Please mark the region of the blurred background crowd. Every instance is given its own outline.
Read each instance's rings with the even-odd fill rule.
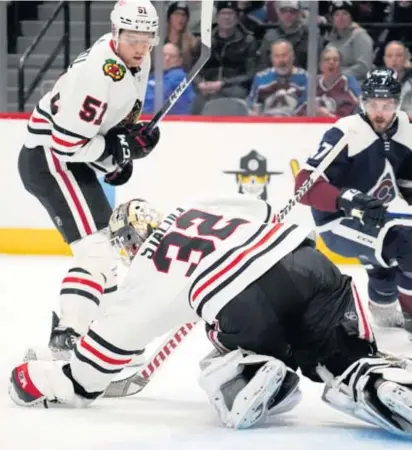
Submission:
[[[185,93],[171,113],[189,115],[314,116],[331,117],[344,116],[359,110],[360,84],[370,68],[385,66],[396,71],[403,85],[402,109],[412,115],[412,70],[410,52],[412,44],[412,1],[251,1],[215,1],[211,57],[193,84]],[[12,2],[7,5],[8,63],[8,110],[30,110],[58,75],[65,60],[58,51],[51,63],[45,65],[64,26],[61,10],[24,62],[24,86],[17,86],[23,80],[17,76],[16,68],[22,55],[34,42],[59,3],[68,3],[70,7],[70,59],[101,35],[109,31],[109,13],[114,2]],[[161,20],[161,43],[154,52],[153,66],[143,111],[151,114],[177,86],[193,66],[200,54],[200,1],[163,2],[155,1]],[[89,36],[83,34],[85,21],[89,21]],[[29,92],[30,97],[19,100],[19,93]],[[91,3],[90,15],[86,11],[86,3]]]

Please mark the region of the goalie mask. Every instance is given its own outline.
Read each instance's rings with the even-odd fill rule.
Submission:
[[[147,202],[141,199],[133,199],[126,203],[122,204],[115,208],[109,221],[110,242],[125,264],[129,265],[137,253],[141,245],[160,224],[162,220],[162,215]]]

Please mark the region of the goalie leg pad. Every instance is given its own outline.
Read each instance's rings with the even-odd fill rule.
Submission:
[[[272,402],[282,385],[287,373],[287,369],[284,363],[272,357],[247,353],[239,349],[221,356],[207,357],[202,361],[203,371],[199,379],[199,384],[206,393],[210,401],[217,411],[222,422],[225,426],[239,429],[248,428],[262,420],[268,413],[269,402]]]
[[[284,413],[288,412],[297,406],[300,402],[302,398],[302,394],[299,388],[299,376],[291,369],[287,368],[287,372],[284,380],[279,390],[275,396],[270,399],[268,406],[268,411],[269,415],[275,415]]]
[[[341,376],[331,380],[325,375],[324,368],[319,368],[318,372],[320,377],[327,383],[323,394],[322,399],[335,408],[367,422],[381,427],[393,433],[403,435],[412,436],[412,373],[404,369],[402,359],[398,363],[392,358],[363,358],[350,366]]]

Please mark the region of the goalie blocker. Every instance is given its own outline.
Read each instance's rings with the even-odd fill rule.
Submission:
[[[207,334],[217,351],[203,361],[200,384],[226,427],[247,428],[262,421],[268,415],[290,410],[299,400],[297,369],[312,380],[326,383],[323,399],[334,407],[393,432],[410,434],[412,427],[411,401],[412,365],[397,358],[386,358],[379,354],[360,299],[350,277],[344,275],[325,257],[317,251],[308,231],[298,226],[274,223],[276,216],[268,203],[240,196],[236,198],[198,202],[175,210],[154,230],[150,205],[139,199],[117,207],[110,226],[116,247],[133,261],[125,282],[118,292],[117,307],[91,325],[89,331],[78,343],[70,363],[33,361],[16,367],[11,375],[10,396],[18,404],[24,406],[59,403],[77,407],[86,405],[99,397],[118,371],[128,363],[131,353],[179,324],[202,318],[206,323]],[[199,261],[188,249],[203,253]],[[130,225],[121,229],[125,213]]]

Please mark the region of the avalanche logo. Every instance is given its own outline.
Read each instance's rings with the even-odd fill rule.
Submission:
[[[114,81],[119,81],[123,79],[126,72],[126,67],[123,65],[116,62],[116,60],[112,59],[107,59],[103,65],[103,69],[104,75],[109,76]]]
[[[381,180],[379,186],[371,193],[374,197],[382,201],[385,205],[389,204],[392,200],[396,198],[396,190],[394,186],[392,178],[390,174],[386,174]]]

